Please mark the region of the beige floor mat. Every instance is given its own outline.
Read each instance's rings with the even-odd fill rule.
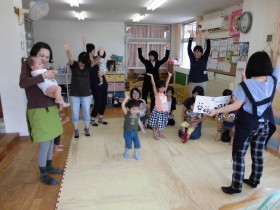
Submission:
[[[244,199],[256,190],[244,185],[242,194],[230,196],[221,192],[220,187],[230,185],[232,169],[231,156],[231,148],[228,144],[214,141],[215,137],[214,121],[208,120],[203,124],[203,135],[200,140],[192,141],[182,144],[177,135],[179,124],[175,127],[167,127],[164,132],[168,138],[158,141],[152,140],[152,130],[147,130],[146,134],[139,133],[142,147],[140,152],[141,160],[137,161],[132,157],[128,159],[123,158],[124,142],[122,135],[123,119],[106,119],[110,124],[90,128],[91,137],[85,137],[82,133],[83,127],[81,126],[79,140],[72,139],[66,169],[57,203],[57,210],[152,210],[215,209],[224,204]],[[265,169],[260,187],[280,187],[279,173],[280,169],[279,159],[265,151]],[[250,156],[246,155],[246,177],[250,171]]]

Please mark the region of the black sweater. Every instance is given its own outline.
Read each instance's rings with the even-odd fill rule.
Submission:
[[[142,48],[138,48],[138,56],[141,61],[145,66],[146,70],[146,73],[150,73],[151,74],[153,75],[154,81],[156,81],[160,79],[159,74],[159,69],[161,65],[165,63],[168,59],[170,52],[170,50],[166,50],[165,57],[161,60],[155,60],[155,67],[153,67],[152,62],[149,60],[144,58],[142,54]],[[151,85],[151,78],[146,74],[144,75],[144,80],[143,84],[152,86]]]
[[[207,47],[204,54],[202,55],[200,59],[196,59],[193,52],[191,48],[192,44],[193,38],[189,38],[188,47],[188,54],[190,61],[190,70],[188,80],[188,82],[192,82],[197,83],[208,81],[207,68],[207,63],[210,52],[210,48],[211,48],[209,39],[207,39]]]

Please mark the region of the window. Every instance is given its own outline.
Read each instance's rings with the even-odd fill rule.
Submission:
[[[188,48],[188,40],[190,36],[190,31],[196,31],[196,22],[194,21],[183,25],[182,30],[182,40],[181,53],[182,63],[182,67],[186,68],[190,68],[190,62],[189,60],[187,48]],[[196,39],[195,37],[192,43],[192,50],[196,45]]]

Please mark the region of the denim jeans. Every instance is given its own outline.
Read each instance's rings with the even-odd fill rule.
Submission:
[[[85,124],[89,124],[90,122],[90,112],[91,96],[78,97],[76,96],[70,96],[70,100],[72,116],[72,123],[74,124],[78,124],[79,122],[80,108],[80,104],[82,107],[83,117],[83,121]]]
[[[191,140],[196,140],[200,138],[201,137],[201,133],[202,123],[198,123],[200,124],[197,124],[197,128],[196,126],[190,137]],[[178,132],[178,134],[180,138],[182,137],[182,133],[181,128]],[[185,128],[185,132],[187,133],[188,128]]]
[[[124,131],[123,136],[125,140],[125,147],[128,149],[132,149],[132,141],[134,144],[134,149],[139,149],[141,148],[139,136],[138,138],[138,132],[136,131]]]

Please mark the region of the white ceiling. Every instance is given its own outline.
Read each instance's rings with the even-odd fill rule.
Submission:
[[[49,3],[50,11],[48,15],[45,19],[50,20],[77,20],[72,11],[85,11],[86,15],[86,20],[97,21],[122,22],[131,22],[136,13],[142,14],[146,12],[147,16],[139,23],[148,23],[169,24],[185,22],[203,14],[211,13],[211,12],[224,9],[231,6],[241,3],[243,1],[237,0],[166,0],[160,7],[153,11],[147,11],[145,8],[152,0],[79,0],[80,4],[79,8],[70,6],[67,2],[67,0],[44,0]],[[24,9],[29,8],[29,2],[32,0],[22,0]]]

